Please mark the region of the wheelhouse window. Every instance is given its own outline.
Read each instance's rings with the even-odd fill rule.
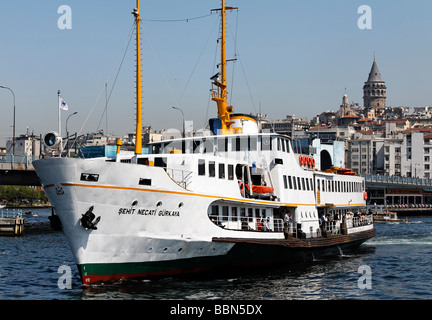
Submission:
[[[228,167],[228,178],[229,180],[233,180],[234,178],[234,169],[233,165],[229,164]]]
[[[219,163],[219,172],[218,172],[220,180],[221,179],[225,179],[225,164],[223,163]]]
[[[200,140],[193,140],[193,153],[201,153],[201,149],[200,151],[201,147],[200,148],[201,144],[202,141]]]
[[[200,160],[202,159],[198,160],[198,175],[203,176],[205,175],[205,160]]]
[[[218,152],[227,152],[228,150],[228,138],[218,138],[217,142],[217,146]]]
[[[209,177],[214,177],[216,176],[215,171],[216,170],[215,167],[215,162],[213,161],[209,161]]]
[[[272,137],[270,136],[262,136],[261,143],[261,150],[266,151],[271,151],[272,149]]]
[[[256,136],[250,136],[248,140],[248,150],[251,151],[255,151],[257,150],[257,146],[258,140]]]
[[[212,139],[211,139],[207,138],[209,139],[204,139],[203,142],[203,153],[213,153],[213,143]]]
[[[291,180],[291,176],[288,176],[288,181],[290,190],[291,189],[293,189],[292,181]]]

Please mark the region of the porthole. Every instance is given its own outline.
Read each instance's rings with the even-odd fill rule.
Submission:
[[[166,253],[168,249],[166,246],[163,250],[163,253]]]
[[[180,252],[184,249],[180,248],[179,247],[178,252]]]
[[[152,247],[149,247],[147,251],[149,253],[151,253],[153,249]]]
[[[156,205],[158,207],[162,206],[162,201],[158,201]]]
[[[182,206],[184,205],[183,202],[180,202],[178,206],[178,208],[184,207]]]

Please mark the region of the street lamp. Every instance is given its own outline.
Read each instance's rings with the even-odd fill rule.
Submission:
[[[13,91],[13,90],[8,87],[1,85],[0,84],[0,88],[6,89],[11,91],[13,96],[14,102],[13,122],[13,142],[12,140],[13,151],[12,153],[14,156],[15,152],[15,116],[16,112],[15,101],[15,95]]]
[[[172,108],[178,110],[182,113],[183,121],[183,129],[182,136],[184,139],[185,135],[185,122],[184,115],[183,111],[179,108],[174,106],[172,106]]]
[[[66,122],[66,128],[67,138],[68,140],[69,134],[67,127],[68,121],[70,117],[78,113],[79,112],[74,112],[74,113],[68,116]],[[61,136],[61,133],[60,134]]]
[[[74,113],[68,116],[66,120],[66,131],[67,135],[66,140],[67,148],[67,152],[66,154],[68,157],[69,153],[69,134],[67,126],[69,118],[72,116],[77,114],[79,112],[74,112]],[[60,135],[61,137],[61,132]],[[76,141],[76,136],[75,139]]]

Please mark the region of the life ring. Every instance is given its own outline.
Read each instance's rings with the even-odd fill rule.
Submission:
[[[312,158],[310,157],[308,157],[308,166],[311,167],[312,165]]]
[[[364,200],[367,200],[368,196],[367,198],[367,192],[364,192],[363,194]]]
[[[241,194],[245,193],[244,192],[244,183],[241,181],[239,181],[239,186]]]
[[[313,157],[312,160],[312,167],[315,167],[315,161]]]

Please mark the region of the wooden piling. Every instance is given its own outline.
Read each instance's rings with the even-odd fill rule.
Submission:
[[[19,236],[23,235],[24,229],[24,218],[20,218],[18,215],[16,218],[0,218],[0,235],[5,236]]]

